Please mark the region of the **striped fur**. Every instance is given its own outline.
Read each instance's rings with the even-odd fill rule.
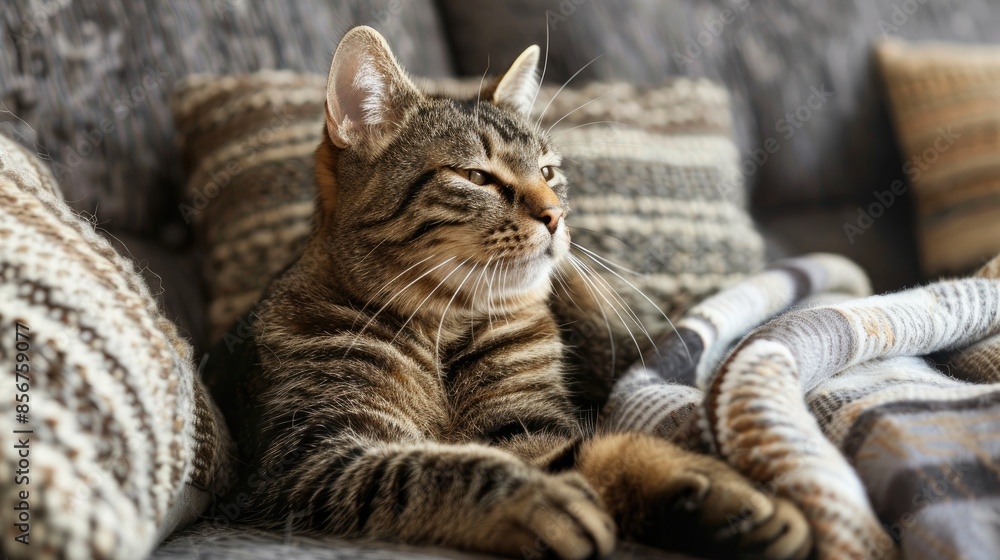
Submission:
[[[609,554],[618,533],[660,545],[716,553],[744,551],[772,558],[802,558],[811,550],[811,536],[800,513],[785,500],[765,498],[725,464],[642,434],[592,436],[572,403],[559,327],[547,305],[553,281],[568,251],[566,183],[550,141],[523,113],[537,86],[534,75],[539,50],[530,47],[506,74],[472,99],[457,100],[420,93],[396,64],[383,39],[369,28],[357,28],[345,36],[334,58],[327,95],[327,129],[317,153],[317,228],[300,259],[270,287],[254,312],[252,370],[239,381],[236,395],[219,394],[249,469],[236,493],[247,506],[246,520],[305,532],[428,543],[508,555],[587,558]],[[474,168],[499,179],[482,183]]]

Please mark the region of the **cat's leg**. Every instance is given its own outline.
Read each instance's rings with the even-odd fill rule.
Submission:
[[[394,540],[414,544],[429,544],[512,556],[553,557],[563,559],[581,559],[605,556],[614,546],[615,525],[581,476],[575,473],[548,474],[501,450],[474,444],[457,445],[428,442],[395,443],[357,436],[340,436],[311,444],[312,449],[296,467],[279,478],[273,490],[282,494],[281,501],[288,505],[287,515],[296,530],[328,535]]]
[[[807,557],[812,547],[811,532],[803,515],[790,503],[779,497],[769,496],[757,490],[751,482],[718,459],[684,450],[667,441],[644,434],[601,435],[591,439],[571,436],[566,430],[514,430],[519,424],[488,430],[494,445],[549,473],[577,472],[583,475],[619,526],[623,535],[662,548],[725,557],[751,556],[772,559],[795,559]],[[534,417],[526,417],[526,424],[544,425],[537,411]],[[549,425],[558,425],[560,419],[555,415],[549,419]]]
[[[547,367],[543,359],[526,360],[515,339],[495,342],[484,336],[483,345],[496,351],[478,353],[477,367],[455,378],[452,389],[456,395],[455,424],[471,431],[466,437],[503,449],[548,473],[580,472],[621,527],[623,535],[669,549],[722,553],[730,557],[742,554],[774,559],[804,558],[811,550],[811,533],[802,514],[787,501],[758,492],[750,482],[718,459],[688,452],[665,440],[642,434],[604,435],[588,440],[573,415],[557,367]]]

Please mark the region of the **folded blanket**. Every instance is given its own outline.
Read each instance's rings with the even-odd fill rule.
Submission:
[[[829,255],[812,255],[782,263],[697,305],[677,323],[677,331],[658,345],[656,352],[619,379],[603,417],[604,429],[649,432],[720,457],[768,490],[795,501],[814,525],[820,558],[994,558],[999,547],[1000,480],[995,459],[1000,453],[1000,363],[1000,256],[973,278],[945,281],[893,294],[858,299],[869,291],[863,273],[849,261]],[[943,363],[946,374],[923,356],[932,355]],[[722,360],[733,340],[744,339]]]

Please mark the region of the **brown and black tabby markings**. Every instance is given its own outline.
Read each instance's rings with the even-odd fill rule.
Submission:
[[[478,99],[458,100],[421,94],[399,66],[381,35],[362,26],[347,33],[336,51],[328,84],[326,134],[317,151],[318,226],[302,258],[271,285],[255,314],[255,368],[240,381],[229,416],[249,472],[270,473],[244,477],[241,501],[250,520],[311,533],[439,545],[520,557],[592,558],[609,554],[618,534],[663,546],[718,554],[736,551],[771,558],[804,558],[811,550],[810,530],[800,513],[789,503],[763,495],[723,463],[644,435],[591,435],[572,399],[559,327],[548,305],[554,278],[572,287],[580,281],[561,268],[569,249],[566,190],[559,157],[545,133],[527,118],[537,87],[538,47],[528,48],[499,80],[483,88]],[[582,287],[576,303],[589,304]]]

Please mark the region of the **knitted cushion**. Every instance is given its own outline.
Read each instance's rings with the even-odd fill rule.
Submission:
[[[627,84],[591,84],[580,89],[565,89],[557,95],[542,120],[543,127],[558,122],[551,132],[564,157],[564,167],[569,181],[571,214],[568,219],[574,242],[585,248],[577,251],[578,257],[617,288],[650,332],[668,328],[660,312],[633,289],[638,288],[669,315],[676,316],[712,292],[764,267],[764,244],[747,211],[747,194],[738,167],[739,153],[732,140],[730,98],[723,88],[706,80],[677,79],[657,88],[637,88]],[[558,88],[543,88],[535,108],[543,111]],[[624,266],[626,271],[589,254],[589,250]]]
[[[209,346],[255,303],[270,280],[298,257],[311,230],[314,197],[313,174],[313,154],[320,141],[323,128],[325,79],[319,75],[281,71],[222,77],[198,74],[185,79],[174,93],[171,103],[189,176],[185,196],[178,209],[186,221],[194,224],[204,253],[203,273],[208,293],[208,342]]]
[[[535,104],[536,113],[544,110],[543,127],[558,123],[551,133],[564,155],[564,167],[571,184],[571,225],[574,242],[644,276],[633,276],[579,249],[578,257],[619,287],[646,325],[656,328],[664,321],[658,312],[616,275],[621,274],[671,314],[683,309],[695,300],[763,266],[763,244],[746,211],[745,191],[737,167],[738,153],[731,140],[729,99],[725,91],[708,81],[684,79],[646,90],[622,84],[593,84],[581,89],[564,89],[549,106],[557,88],[543,87]],[[172,105],[190,175],[181,213],[196,224],[206,256],[204,270],[210,298],[210,342],[215,342],[256,301],[272,277],[294,261],[310,231],[314,196],[312,155],[323,131],[324,76],[283,72],[268,72],[236,77],[192,76],[174,94]],[[475,95],[480,79],[468,81],[438,80],[422,84],[429,91]]]
[[[229,437],[196,377],[189,344],[177,336],[175,326],[163,317],[133,264],[116,253],[111,245],[64,203],[55,182],[42,162],[6,137],[0,136],[0,368],[10,376],[9,392],[0,402],[0,522],[3,553],[16,558],[142,558],[172,529],[190,522],[209,503],[210,491],[221,492],[228,481]]]
[[[906,161],[902,169],[909,180],[916,206],[922,264],[926,274],[958,273],[970,271],[1000,251],[1000,136],[996,133],[1000,124],[1000,47],[931,44],[915,45],[892,40],[879,46],[877,53],[892,109],[898,142]],[[899,182],[883,193],[882,205],[889,206],[891,199],[905,196],[906,186]]]
[[[172,243],[179,243],[183,229],[177,226],[175,187],[182,184],[167,96],[179,78],[195,72],[249,72],[276,67],[317,72],[327,71],[333,47],[349,28],[363,24],[372,25],[391,40],[396,53],[407,66],[435,76],[452,73],[447,37],[433,0],[298,0],[294,1],[186,0],[180,4],[153,0],[4,0],[0,5],[3,46],[0,50],[0,80],[2,95],[5,128],[37,144],[74,209],[96,214],[104,227],[150,236],[161,234]]]

